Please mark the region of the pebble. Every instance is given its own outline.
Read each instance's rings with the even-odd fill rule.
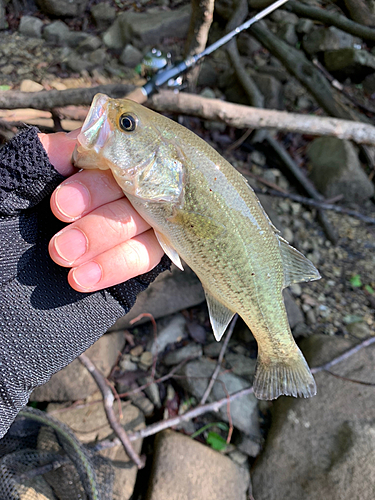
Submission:
[[[144,349],[142,345],[138,345],[131,349],[130,354],[133,357],[139,357],[143,353]]]
[[[302,293],[302,289],[300,285],[298,284],[291,284],[289,288],[294,296],[299,297]]]
[[[145,367],[146,369],[150,367],[152,365],[153,361],[153,356],[151,352],[149,351],[144,351],[140,357],[140,365],[138,365],[142,368]]]
[[[127,372],[132,371],[136,371],[138,367],[136,363],[134,363],[131,359],[131,355],[129,354],[124,354],[122,358],[119,363],[120,368],[124,371]]]

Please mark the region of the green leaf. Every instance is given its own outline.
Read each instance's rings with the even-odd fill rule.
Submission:
[[[361,279],[359,274],[355,274],[357,275],[353,275],[350,279],[350,282],[353,287],[361,287],[362,285]]]
[[[206,430],[212,427],[217,427],[221,430],[228,432],[229,428],[227,424],[222,422],[212,422],[214,423],[209,423],[199,429],[190,436],[193,440],[194,439]]]
[[[369,285],[365,285],[364,288],[366,291],[372,295],[375,294],[375,290]]]
[[[10,89],[11,87],[8,85],[0,85],[0,91],[6,91]]]
[[[223,450],[226,448],[227,444],[225,439],[215,432],[211,430],[208,434],[206,441],[214,450],[219,451]]]

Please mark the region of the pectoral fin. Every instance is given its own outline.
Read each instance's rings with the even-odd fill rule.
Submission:
[[[229,324],[235,313],[222,304],[215,298],[206,290],[204,290],[207,302],[209,312],[210,320],[215,338],[219,342],[226,330],[226,329]]]
[[[162,234],[155,230],[154,231],[160,245],[166,254],[177,267],[183,271],[184,270],[179,256],[175,249],[172,247],[168,239]]]
[[[294,248],[285,240],[281,237],[277,235],[281,254],[284,274],[284,288],[293,283],[305,282],[317,280],[321,278],[321,276],[311,261],[307,259],[304,255]]]

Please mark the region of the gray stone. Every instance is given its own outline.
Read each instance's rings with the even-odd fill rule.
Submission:
[[[294,299],[289,289],[285,289],[283,292],[284,301],[287,313],[288,319],[291,329],[293,329],[300,323],[304,323],[304,317],[302,312],[300,308]]]
[[[328,198],[343,194],[346,201],[359,202],[372,197],[374,193],[374,185],[368,179],[360,164],[355,148],[350,142],[331,137],[321,137],[312,141],[308,147],[307,152],[311,165],[311,179],[315,184],[318,190]]]
[[[4,0],[0,0],[0,30],[5,30],[8,26],[8,24],[5,17],[5,5]]]
[[[314,21],[310,19],[300,18],[296,26],[296,29],[297,33],[304,34],[310,33],[313,29],[315,29]]]
[[[93,68],[95,64],[83,56],[78,54],[74,51],[72,51],[64,61],[70,70],[74,71],[72,72],[80,73],[84,70],[88,71]]]
[[[176,381],[186,390],[198,399],[202,397],[217,363],[206,358],[201,358],[198,360],[193,360],[182,367],[178,372],[184,376]],[[253,394],[249,394],[231,402],[231,413],[233,425],[248,435],[259,436],[258,402]],[[227,393],[231,394],[241,390],[250,386],[249,382],[231,373],[225,372],[218,375],[218,380],[222,381],[226,388],[225,392],[221,383],[215,383],[209,397],[209,401],[219,400],[226,397]],[[228,419],[226,406],[223,406],[219,411],[221,418],[227,421]]]
[[[190,268],[184,264],[185,271],[180,270],[174,266],[171,267],[172,272],[168,272],[163,273],[143,292],[138,297],[135,305],[128,314],[116,322],[112,330],[118,330],[130,327],[130,321],[138,316],[145,311],[151,313],[155,319],[163,317],[204,302],[205,298],[204,292],[199,280]],[[146,317],[143,322],[147,321]]]
[[[258,73],[256,72],[251,72],[251,76],[258,87],[260,91],[264,97],[264,107],[270,109],[277,109],[281,110],[284,109],[283,89],[282,85],[278,79],[271,75]]]
[[[30,401],[58,401],[62,402],[69,401],[73,401],[86,398],[98,390],[97,385],[86,368],[76,359],[66,367],[53,375],[49,381],[44,385],[35,389],[30,396]],[[113,332],[102,337],[92,346],[86,351],[86,355],[92,360],[104,376],[108,376],[112,367],[117,360],[118,352],[122,351],[125,342],[122,332]]]
[[[209,87],[216,86],[217,84],[217,79],[218,77],[216,69],[214,67],[209,61],[205,60],[202,64],[200,69],[199,72],[197,83],[200,86],[205,86]]]
[[[368,338],[370,335],[375,335],[375,333],[374,332],[370,330],[370,328],[368,324],[364,322],[355,322],[348,324],[346,327],[347,331],[354,337],[360,339],[364,339]]]
[[[83,408],[72,408],[66,411],[53,413],[54,410],[61,409],[62,405],[52,404],[48,405],[47,411],[60,421],[72,428],[77,438],[84,444],[95,443],[99,440],[106,439],[113,439],[114,434],[109,424],[104,410],[104,406],[102,402],[92,404],[92,400],[97,399],[97,394],[86,401],[89,405]],[[100,452],[100,455],[110,460],[114,469],[115,475],[113,489],[113,500],[129,500],[132,496],[138,470],[136,466],[129,458],[125,452],[122,444]],[[121,403],[123,417],[121,423],[125,430],[129,432],[134,432],[144,428],[144,416],[135,406],[129,405],[126,401]],[[141,453],[142,442],[142,438],[131,444],[137,453]]]
[[[19,28],[19,32],[23,35],[30,37],[37,38],[42,38],[42,31],[43,21],[37,17],[29,16],[22,16],[20,20]]]
[[[215,358],[219,356],[222,346],[223,345],[219,342],[215,342],[217,341],[210,343],[203,348],[204,354],[205,356]]]
[[[279,37],[289,44],[293,46],[295,46],[296,45],[298,41],[298,37],[296,33],[295,26],[291,24],[283,24],[278,28],[277,33]]]
[[[249,473],[247,469],[237,465],[227,457],[196,441],[187,436],[171,431],[164,431],[157,436],[155,443],[153,465],[151,474],[147,500],[185,500],[189,499],[220,500],[246,500],[247,496],[246,492],[249,486]]]
[[[124,65],[128,67],[135,68],[142,60],[143,56],[141,51],[134,47],[130,44],[127,44],[123,50],[120,56],[120,60]]]
[[[202,346],[199,344],[191,343],[183,347],[174,351],[168,353],[163,359],[163,364],[167,366],[171,366],[176,365],[189,358],[201,357],[203,354]]]
[[[256,462],[252,473],[253,495],[258,500],[279,500],[282,491],[282,497],[291,500],[319,500],[323,499],[340,500],[351,500],[355,498],[370,500],[374,499],[375,483],[375,429],[374,421],[375,409],[374,388],[369,386],[350,384],[327,373],[321,372],[316,375],[318,395],[310,399],[281,397],[274,403],[272,425],[263,452]],[[353,342],[344,338],[315,335],[304,340],[301,346],[311,366],[318,366],[334,358],[353,346]],[[375,351],[372,346],[361,350],[334,367],[334,372],[342,376],[375,383]]]
[[[69,27],[62,21],[58,20],[51,23],[44,28],[43,33],[43,37],[47,42],[58,45],[67,45],[67,40],[70,34]]]
[[[99,3],[91,7],[91,14],[98,29],[103,30],[108,28],[115,19],[116,15],[116,10],[113,6],[108,3]]]
[[[236,447],[242,452],[247,455],[251,457],[257,457],[259,454],[261,450],[260,440],[256,441],[247,436],[243,434],[241,434],[238,439],[235,443]]]
[[[343,49],[348,48],[352,48],[354,44],[360,42],[359,38],[354,37],[348,33],[334,27],[324,28],[326,27],[318,27],[313,30],[304,36],[303,41],[303,47],[308,54],[315,54],[321,52]]]
[[[88,3],[88,0],[36,0],[37,4],[43,12],[57,16],[66,17],[64,16],[72,17],[80,15],[84,12]]]
[[[171,320],[166,327],[161,330],[158,334],[156,339],[151,340],[148,345],[148,350],[154,355],[162,353],[168,345],[178,342],[187,337],[186,326],[186,321],[185,317],[181,314],[176,314]]]
[[[256,360],[242,354],[231,352],[225,353],[225,361],[229,364],[231,368],[231,372],[234,374],[252,381],[255,373]]]
[[[242,32],[238,37],[237,40],[238,48],[241,54],[245,56],[251,56],[256,52],[262,50],[262,45],[253,37],[247,33]]]
[[[375,93],[375,73],[373,73],[365,77],[362,83],[365,92],[371,95]]]
[[[353,81],[358,82],[362,81],[364,77],[371,73],[373,73],[375,68],[375,56],[374,56],[365,50],[360,50],[353,48],[346,48],[342,49],[325,51],[324,58],[325,65],[328,71],[344,76],[350,76]]]
[[[141,50],[147,45],[153,46],[159,44],[163,37],[168,36],[168,37],[185,38],[187,33],[191,11],[190,5],[169,11],[157,9],[153,9],[143,13],[135,12],[125,12],[120,14],[116,19],[113,25],[104,33],[103,40],[107,47],[115,49],[123,49],[129,43]]]
[[[99,37],[85,33],[81,32],[71,32],[69,37],[68,44],[72,47],[74,47],[77,52],[81,54],[83,53],[96,51],[102,44],[102,43]],[[75,35],[77,34],[84,35],[79,38],[75,36],[72,37],[73,33]]]
[[[283,10],[277,9],[270,15],[271,20],[281,25],[297,25],[299,21],[299,17],[296,14],[289,12]]]
[[[151,377],[143,377],[139,379],[139,381],[142,385],[144,385],[148,384],[144,391],[148,397],[149,399],[156,408],[160,409],[162,405],[160,396],[159,387],[156,383],[153,383]]]

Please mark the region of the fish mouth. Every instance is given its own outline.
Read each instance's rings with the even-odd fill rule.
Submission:
[[[102,149],[112,133],[109,120],[107,118],[107,110],[110,99],[106,94],[96,94],[93,100],[87,116],[83,124],[80,132],[77,138],[79,145],[85,149],[93,149],[97,154]]]

